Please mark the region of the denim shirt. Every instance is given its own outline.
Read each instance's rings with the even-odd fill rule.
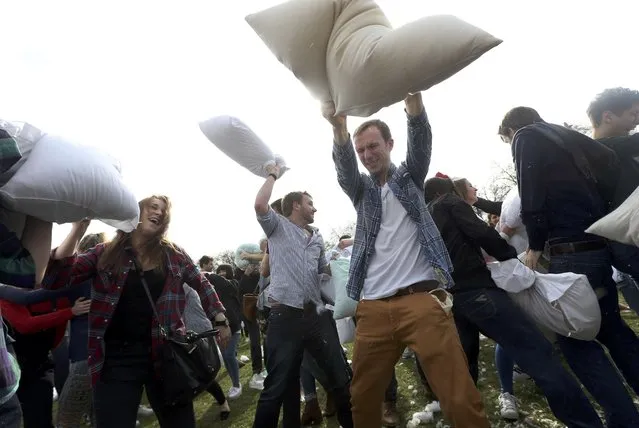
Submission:
[[[392,164],[388,174],[387,183],[394,196],[399,200],[411,219],[417,224],[420,232],[418,238],[427,262],[432,265],[442,286],[446,288],[452,287],[453,283],[451,275],[453,268],[449,255],[440,234],[427,209],[424,197],[424,182],[429,166],[432,147],[432,134],[425,110],[420,115],[413,117],[407,115],[408,125],[408,144],[406,161],[398,167]],[[359,301],[367,272],[370,259],[375,249],[375,240],[381,224],[382,209],[381,188],[380,183],[375,178],[359,172],[356,155],[352,142],[343,145],[333,144],[333,155],[339,184],[352,201],[357,212],[357,223],[347,289],[348,297]]]
[[[308,228],[314,232],[309,238],[303,229],[293,223],[288,219],[278,214],[269,207],[269,211],[263,216],[258,215],[258,220],[268,238],[269,248],[269,261],[271,268],[271,284],[266,291],[268,297],[282,304],[301,309],[309,302],[320,308],[324,308],[320,292],[320,274],[326,269],[327,263],[325,259],[324,242],[322,236],[316,228]]]

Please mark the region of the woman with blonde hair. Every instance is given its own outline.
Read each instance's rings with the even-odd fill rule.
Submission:
[[[69,236],[52,254],[50,263],[43,285],[50,288],[59,288],[92,280],[92,298],[89,316],[88,347],[88,364],[92,382],[97,428],[134,428],[143,387],[161,427],[195,428],[195,418],[192,402],[170,406],[164,401],[162,380],[158,376],[163,341],[161,331],[184,333],[185,283],[197,292],[207,315],[220,330],[220,342],[224,347],[230,335],[224,309],[214,289],[184,250],[170,242],[166,237],[170,219],[171,202],[167,196],[151,196],[140,201],[140,224],[131,234],[119,230],[112,242],[99,244],[82,254],[75,254],[78,242],[86,230],[87,222],[75,223]],[[159,319],[155,319],[150,300],[155,303]]]

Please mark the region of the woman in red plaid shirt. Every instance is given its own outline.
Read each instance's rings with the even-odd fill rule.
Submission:
[[[223,307],[214,289],[185,252],[165,238],[170,220],[170,200],[164,196],[152,196],[140,201],[140,222],[136,230],[129,234],[119,231],[114,239],[106,244],[100,244],[83,254],[74,255],[79,241],[88,226],[88,221],[76,223],[66,240],[53,252],[43,287],[58,288],[81,283],[92,278],[92,297],[89,318],[88,359],[93,388],[97,428],[134,428],[143,387],[162,428],[183,428],[196,427],[192,402],[185,406],[168,406],[163,402],[161,381],[156,374],[158,350],[162,343],[158,324],[133,262],[134,254],[142,270],[164,329],[171,332],[184,331],[183,317],[185,302],[183,283],[187,284],[199,294],[204,310],[220,331],[220,342],[223,347],[231,335]]]

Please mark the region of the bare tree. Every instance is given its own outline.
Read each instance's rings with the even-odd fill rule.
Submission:
[[[479,192],[480,195],[485,198],[492,201],[502,201],[511,189],[517,185],[517,181],[516,172],[513,163],[503,164],[494,163],[492,168],[496,171],[489,180],[488,184],[483,187]]]
[[[341,236],[348,235],[354,238],[356,227],[356,221],[352,221],[338,228],[333,228],[330,235],[330,238],[326,239],[325,237],[325,249],[328,250],[332,249],[338,243]]]
[[[235,268],[235,250],[224,250],[220,252],[213,256],[214,264],[217,266],[224,264],[228,264]]]
[[[592,127],[588,125],[570,124],[566,122],[564,122],[564,126],[567,128],[577,131],[592,138],[593,136],[593,129]]]

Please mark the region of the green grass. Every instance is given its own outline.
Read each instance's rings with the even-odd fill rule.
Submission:
[[[497,403],[499,392],[499,384],[494,363],[494,343],[489,340],[482,340],[480,358],[480,376],[479,385],[490,420],[493,427],[527,427],[554,428],[562,426],[552,415],[543,397],[532,381],[519,382],[515,384],[515,393],[520,403],[520,420],[516,423],[506,423],[500,418]],[[248,388],[248,382],[252,374],[250,364],[240,369],[243,388],[243,394],[239,399],[231,402],[231,417],[225,422],[219,421],[219,407],[209,394],[204,393],[194,402],[199,427],[218,427],[251,428],[259,393]],[[405,427],[407,422],[412,418],[413,413],[423,410],[424,406],[428,402],[412,361],[400,360],[397,366],[397,373],[399,385],[398,396],[398,410],[401,416],[401,427]],[[624,312],[623,317],[634,330],[639,332],[639,318],[631,312]],[[223,368],[218,378],[225,393],[230,387],[229,377]],[[325,419],[321,427],[330,428],[339,428],[336,418]],[[142,421],[142,428],[160,427],[153,417]],[[242,339],[238,354],[250,355],[248,343]],[[435,423],[421,426],[435,427],[442,415],[436,415]],[[319,384],[320,402],[324,402],[323,392]]]

